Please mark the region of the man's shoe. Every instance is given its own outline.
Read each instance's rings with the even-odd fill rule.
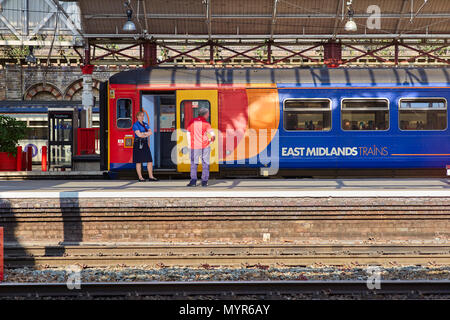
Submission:
[[[197,180],[192,180],[194,179],[190,180],[189,184],[186,185],[189,187],[195,187],[197,183]]]
[[[208,181],[202,181],[202,187],[207,187],[208,185]]]

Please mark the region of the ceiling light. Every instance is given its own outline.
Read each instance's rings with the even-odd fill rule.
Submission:
[[[129,7],[126,11],[127,16],[128,20],[124,25],[123,28],[124,31],[136,31],[136,27],[132,20],[132,11]]]
[[[347,0],[347,14],[349,19],[346,23],[344,29],[348,32],[353,32],[357,30],[357,26],[355,22],[353,21],[354,11],[352,7],[352,4],[353,0],[349,0],[348,2]]]
[[[346,22],[345,27],[345,31],[352,32],[357,31],[357,26],[355,22],[354,22],[352,18],[350,18],[349,21]]]

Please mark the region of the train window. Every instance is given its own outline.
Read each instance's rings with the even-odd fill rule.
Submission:
[[[29,127],[46,127],[47,129],[48,125],[48,121],[44,121],[30,120],[29,123]]]
[[[300,130],[319,131],[331,131],[331,100],[327,99],[290,99],[284,101],[283,120],[284,129],[294,131]]]
[[[389,130],[389,101],[386,99],[343,99],[341,102],[341,128],[346,131],[358,130],[364,131]]]
[[[201,108],[205,108],[209,110],[211,112],[210,102],[207,100],[186,100],[182,101],[180,106],[181,112],[180,111],[181,121],[181,127],[182,129],[187,128],[188,125],[191,120],[192,119],[198,117],[198,112]],[[209,123],[210,121],[210,116],[206,119]]]
[[[121,129],[128,129],[132,127],[132,101],[129,99],[118,99],[117,102],[117,127]]]
[[[30,140],[39,139],[48,139],[48,126],[46,123],[46,127],[28,127],[27,134],[27,139],[32,139]]]
[[[408,98],[406,99],[400,99],[399,106],[399,126],[401,130],[445,130],[447,127],[447,103],[445,98]]]

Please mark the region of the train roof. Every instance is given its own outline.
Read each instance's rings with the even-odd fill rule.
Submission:
[[[10,114],[27,113],[25,114],[34,113],[38,114],[43,113],[48,113],[48,111],[55,108],[63,110],[67,110],[71,111],[75,106],[80,110],[82,109],[82,105],[81,101],[61,101],[57,100],[53,101],[34,101],[12,100],[2,100],[0,103],[0,114]],[[99,112],[98,101],[92,111],[95,113]]]
[[[144,84],[193,85],[207,85],[215,84],[219,85],[254,84],[276,84],[280,87],[287,86],[299,86],[316,87],[339,84],[343,86],[351,86],[362,84],[375,86],[384,85],[409,86],[427,86],[439,84],[445,86],[450,86],[450,68],[331,68],[177,68],[158,67],[154,68],[143,68],[117,73],[110,78],[110,84],[121,84],[140,85]]]

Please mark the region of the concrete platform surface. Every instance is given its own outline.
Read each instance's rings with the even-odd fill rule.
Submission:
[[[450,197],[450,179],[409,178],[399,179],[386,179],[242,179],[210,180],[208,187],[187,187],[188,180],[166,180],[155,182],[144,182],[120,180],[73,180],[69,181],[57,180],[0,181],[0,199],[35,198],[135,198],[165,198],[180,197],[184,198],[229,197],[258,197],[262,198],[277,197],[416,197]]]

